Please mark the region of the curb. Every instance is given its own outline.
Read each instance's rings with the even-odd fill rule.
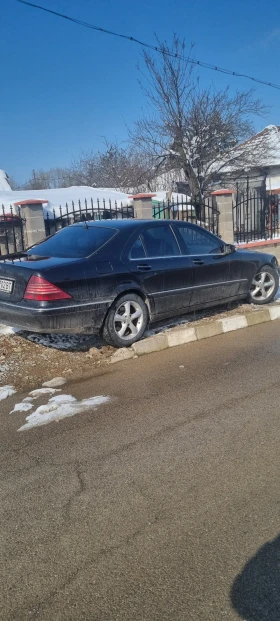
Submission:
[[[275,305],[271,305],[267,308],[253,309],[244,314],[238,314],[219,319],[207,321],[203,320],[199,321],[195,327],[188,325],[172,328],[164,333],[151,336],[136,343],[130,348],[125,348],[119,349],[110,357],[110,363],[114,363],[155,352],[161,351],[172,347],[181,345],[237,330],[275,320],[280,318],[280,304]]]

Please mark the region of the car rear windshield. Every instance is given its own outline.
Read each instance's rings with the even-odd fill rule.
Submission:
[[[111,239],[113,238],[117,231],[115,229],[91,226],[70,226],[63,229],[39,244],[29,250],[29,254],[39,256],[47,257],[70,258],[84,258],[92,254],[98,250]]]

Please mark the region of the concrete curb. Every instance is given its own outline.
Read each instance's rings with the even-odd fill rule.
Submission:
[[[220,319],[206,320],[202,319],[193,327],[188,324],[173,328],[167,331],[147,338],[133,344],[131,348],[125,348],[117,350],[110,358],[110,363],[115,363],[124,360],[167,349],[168,348],[185,344],[232,331],[234,331],[270,321],[280,319],[280,304],[275,305],[271,305],[265,308],[254,309],[242,314],[233,315]]]

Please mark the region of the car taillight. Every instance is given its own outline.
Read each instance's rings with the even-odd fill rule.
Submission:
[[[71,298],[71,296],[53,284],[40,277],[33,275],[29,281],[24,295],[24,299],[30,300],[41,301],[55,301],[60,300],[67,299]]]

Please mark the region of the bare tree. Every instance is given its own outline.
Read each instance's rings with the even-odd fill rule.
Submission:
[[[254,131],[252,119],[255,115],[262,116],[267,110],[260,100],[255,98],[253,90],[237,92],[231,96],[228,88],[218,91],[211,87],[207,89],[201,88],[194,65],[185,58],[185,44],[175,34],[171,46],[159,41],[157,46],[160,53],[155,56],[143,50],[144,69],[141,73],[140,83],[148,103],[147,109],[142,118],[136,122],[130,134],[131,145],[143,151],[147,159],[154,162],[154,171],[171,170],[183,171],[185,180],[189,185],[192,196],[200,202],[204,194],[224,170],[229,167],[240,167],[255,162],[262,151],[261,144],[252,148],[247,145],[236,148],[239,143],[247,139]]]
[[[105,150],[102,152],[92,153],[83,153],[78,160],[74,162],[71,170],[73,177],[78,184],[88,185],[94,187],[108,187],[127,192],[146,190],[150,180],[151,168],[150,164],[145,156],[135,151],[130,147],[126,148],[121,147],[116,143],[111,143],[105,139]]]
[[[75,184],[76,179],[71,168],[58,168],[52,168],[48,170],[33,170],[32,175],[28,181],[20,185],[18,183],[16,189],[31,190],[37,190],[57,188],[68,187]]]

